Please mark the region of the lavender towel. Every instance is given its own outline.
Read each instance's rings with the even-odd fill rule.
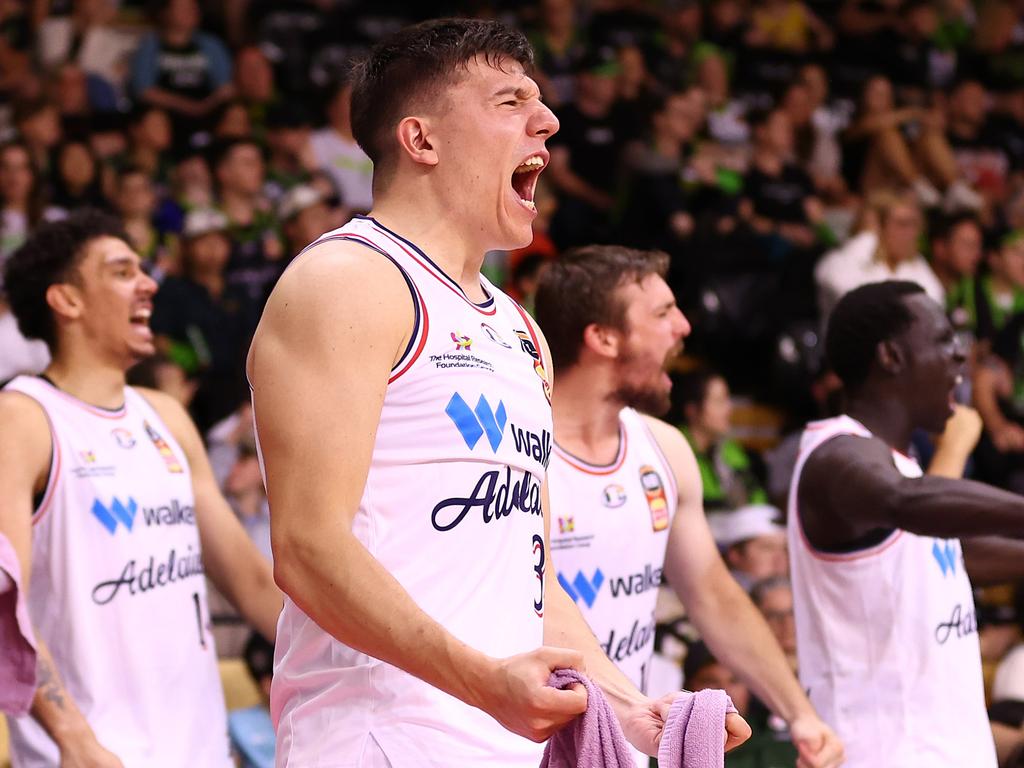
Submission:
[[[36,648],[26,603],[26,596],[20,586],[20,563],[12,546],[6,536],[0,533],[0,647],[3,651],[0,655],[0,711],[12,715],[23,715],[29,710],[36,688]]]
[[[600,689],[586,677],[574,670],[566,669],[553,671],[548,684],[561,690],[579,682],[587,689],[588,705],[586,712],[550,738],[545,748],[540,768],[635,768],[635,762],[617,719]],[[658,755],[659,765],[663,768],[722,768],[724,764],[725,715],[736,711],[727,695],[721,690],[707,690],[696,693],[682,692],[674,701],[667,716]]]

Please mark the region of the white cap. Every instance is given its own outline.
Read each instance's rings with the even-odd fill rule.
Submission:
[[[282,198],[278,206],[278,216],[282,221],[286,221],[312,206],[323,201],[323,196],[314,186],[306,184],[300,184],[287,191]]]
[[[229,222],[225,214],[214,208],[197,208],[188,212],[185,218],[182,234],[184,238],[196,238],[210,233],[226,231],[229,227]]]
[[[763,504],[745,506],[733,511],[715,512],[707,514],[708,523],[716,543],[721,547],[726,548],[754,538],[784,534],[785,528],[777,522],[781,517],[781,510],[771,505]]]

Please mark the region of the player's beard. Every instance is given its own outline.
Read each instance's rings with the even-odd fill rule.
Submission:
[[[626,353],[618,360],[618,366],[621,373],[621,380],[618,386],[611,394],[611,398],[626,407],[630,407],[647,414],[658,417],[664,416],[669,410],[671,405],[670,390],[660,385],[660,374],[663,369],[659,369],[658,380],[642,384],[631,382],[628,375],[629,369],[637,365],[638,356],[632,353]]]

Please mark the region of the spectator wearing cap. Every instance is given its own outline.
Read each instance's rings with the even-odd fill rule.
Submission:
[[[715,541],[725,554],[725,560],[737,581],[748,590],[759,581],[788,574],[788,555],[785,528],[776,521],[782,516],[778,508],[763,504],[743,507],[733,511],[712,513],[708,515],[708,522]]]
[[[372,207],[373,201],[372,178],[373,164],[354,139],[351,126],[351,84],[347,79],[343,79],[335,86],[326,108],[327,125],[312,134],[311,145],[317,166],[328,171],[340,193],[341,199],[345,206],[355,213],[367,213]]]
[[[721,689],[726,691],[740,715],[746,719],[752,730],[751,739],[725,756],[725,768],[779,768],[796,765],[798,754],[790,739],[785,723],[770,713],[761,702],[754,698],[747,687],[737,676],[714,657],[703,641],[697,641],[689,645],[683,665],[686,689],[696,692],[707,689]]]
[[[250,139],[235,139],[219,143],[213,147],[213,174],[220,208],[228,218],[231,253],[227,274],[228,282],[244,290],[247,305],[246,316],[258,319],[269,292],[283,268],[284,250],[277,227],[278,223],[271,204],[264,193],[266,179],[264,158],[260,145]]]
[[[299,184],[286,192],[278,205],[278,216],[282,224],[287,243],[287,252],[291,255],[295,255],[320,236],[341,223],[338,219],[346,217],[333,215],[324,197],[316,187],[308,184]]]
[[[629,133],[629,119],[616,110],[618,63],[614,48],[602,47],[591,52],[579,65],[574,101],[558,111],[560,130],[548,141],[550,160],[547,177],[562,199],[552,223],[552,237],[560,248],[602,240],[608,236],[610,218],[618,185],[621,154]]]
[[[182,275],[166,277],[155,297],[151,326],[157,337],[159,348],[199,382],[191,410],[197,424],[204,430],[233,411],[244,397],[244,354],[259,315],[245,314],[248,307],[244,289],[227,281],[225,270],[230,256],[229,223],[223,213],[215,209],[195,209],[187,214],[182,235]]]
[[[673,421],[681,424],[681,429],[694,452],[700,470],[704,496],[704,506],[707,511],[734,510],[749,504],[767,503],[767,497],[756,470],[756,462],[738,442],[729,437],[731,430],[732,403],[728,384],[722,376],[710,370],[698,369],[677,377],[673,390]]]
[[[199,31],[200,9],[197,0],[162,0],[159,5],[157,30],[142,39],[133,61],[131,78],[132,90],[137,99],[168,111],[175,123],[175,138],[182,143],[194,132],[204,127],[206,121],[220,105],[233,96],[231,56],[223,43],[216,36]]]

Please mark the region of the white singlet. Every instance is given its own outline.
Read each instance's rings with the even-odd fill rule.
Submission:
[[[996,768],[996,756],[985,708],[975,606],[959,540],[920,536],[898,528],[876,546],[847,554],[825,553],[812,548],[803,531],[798,513],[797,492],[804,463],[817,447],[840,435],[872,436],[864,426],[846,415],[809,424],[803,436],[790,491],[788,527],[800,678],[820,716],[834,728],[845,744],[847,768],[921,768]],[[893,464],[904,477],[920,477],[923,473],[915,460],[893,450]]]
[[[30,396],[44,408],[49,421],[53,446],[48,485],[33,518],[30,612],[38,636],[47,644],[65,686],[102,745],[116,755],[127,768],[230,767],[225,708],[208,612],[190,471],[181,448],[150,404],[132,388],[125,388],[125,406],[115,411],[100,409],[73,398],[41,378],[21,376],[4,387]],[[59,749],[33,718],[8,718],[14,768],[40,768],[59,764]]]
[[[555,444],[548,476],[552,519],[550,535],[552,554],[560,584],[580,609],[606,654],[640,690],[646,692],[650,660],[654,652],[655,606],[662,575],[669,532],[679,499],[674,474],[641,414],[629,407],[620,411],[619,451],[611,465],[597,466],[581,460]],[[649,758],[632,749],[638,765],[647,766]]]
[[[416,246],[364,216],[319,239],[344,239],[366,245],[392,261],[404,275],[415,305],[415,327],[409,344],[389,379],[367,481],[353,524],[353,533],[424,611],[461,641],[496,658],[534,650],[543,643],[544,532],[540,493],[551,441],[549,389],[535,334],[519,306],[482,278],[489,300],[478,306]],[[278,628],[271,710],[277,726],[277,765],[325,768],[364,765],[364,756],[379,747],[394,767],[537,766],[543,747],[509,732],[489,716],[399,669],[339,643],[287,597]]]

